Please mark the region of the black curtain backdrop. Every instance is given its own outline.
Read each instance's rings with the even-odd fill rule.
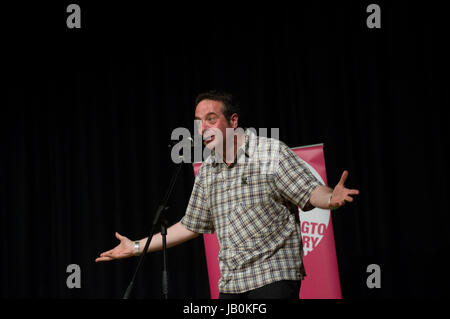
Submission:
[[[361,189],[357,200],[332,214],[343,298],[410,298],[446,296],[450,285],[446,260],[449,244],[448,127],[449,115],[448,56],[445,50],[448,35],[442,3],[374,2],[381,6],[381,30],[366,27],[368,1],[305,2],[288,4],[246,5],[222,2],[213,6],[171,3],[164,7],[130,2],[96,4],[80,1],[82,29],[67,29],[66,24],[68,2],[2,7],[2,31],[0,142],[0,297],[7,298],[121,298],[137,264],[136,258],[105,263],[93,262],[100,252],[116,246],[115,231],[136,240],[148,235],[154,212],[165,191],[173,166],[167,144],[173,129],[181,127],[193,128],[194,97],[205,90],[220,89],[234,93],[242,105],[241,123],[247,127],[280,128],[280,139],[292,147],[324,142],[328,182],[334,187],[344,169],[349,170],[348,186]],[[171,298],[210,298],[202,237],[168,250]],[[148,254],[131,298],[161,298],[162,253]],[[183,217],[194,179],[191,165],[185,165],[174,191],[167,216],[171,225]],[[366,285],[368,264],[381,266],[381,289],[369,289]],[[68,289],[66,267],[75,263],[81,268],[81,288]]]

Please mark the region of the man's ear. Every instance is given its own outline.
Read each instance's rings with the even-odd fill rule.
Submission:
[[[237,128],[238,126],[238,119],[239,117],[237,113],[234,113],[230,118],[229,123],[230,123],[232,128]]]

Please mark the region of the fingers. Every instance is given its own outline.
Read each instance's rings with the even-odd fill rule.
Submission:
[[[110,257],[109,257],[99,257],[95,259],[95,262],[99,262],[110,261],[114,259]]]
[[[347,178],[349,173],[348,172],[347,170],[344,170],[343,175],[342,173],[341,178],[338,184],[339,185],[344,185],[345,182]]]
[[[114,257],[111,250],[108,251],[104,252],[100,254],[100,257],[96,258],[95,262],[109,261],[114,259]]]
[[[112,257],[113,253],[113,250],[109,250],[109,251],[104,252],[99,255],[102,257],[107,256]]]
[[[109,251],[104,252],[100,254],[100,257],[96,258],[96,262],[106,261],[110,261],[118,258],[118,257],[114,252],[113,250],[109,250]]]
[[[332,206],[335,207],[339,207],[344,206],[346,202],[353,202],[354,200],[351,196],[347,195],[341,200],[338,200],[332,203]]]
[[[339,183],[338,183],[333,191],[333,196],[334,202],[332,203],[332,207],[339,207],[343,206],[347,202],[353,202],[354,200],[352,196],[355,195],[359,195],[359,190],[355,189],[347,189],[344,185],[347,179],[349,174],[347,170],[344,170],[344,171],[341,176]]]
[[[115,248],[104,252],[100,254],[100,257],[96,258],[95,261],[96,262],[110,261],[116,259],[117,259],[117,257],[114,250]],[[117,232],[115,232],[115,236],[118,240],[122,241],[125,237],[121,235]]]
[[[349,196],[352,195],[357,195],[359,194],[359,190],[349,190],[347,193],[347,194],[344,198],[345,201],[348,202],[352,202],[354,201],[353,197]]]

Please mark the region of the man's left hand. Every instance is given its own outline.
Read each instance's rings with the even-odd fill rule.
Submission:
[[[347,202],[353,202],[353,197],[352,199],[351,195],[357,195],[359,194],[359,190],[355,189],[349,189],[344,186],[345,182],[349,174],[347,170],[345,170],[342,175],[340,180],[333,190],[331,199],[329,204],[331,209],[335,209],[340,207],[342,206]]]

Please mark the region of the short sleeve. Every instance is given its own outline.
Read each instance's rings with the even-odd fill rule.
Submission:
[[[203,181],[204,171],[201,167],[195,179],[194,185],[186,211],[185,216],[180,220],[181,224],[185,226],[189,230],[198,233],[212,233],[215,231],[210,212],[206,193],[203,186]]]
[[[323,185],[312,173],[305,162],[284,143],[280,142],[280,156],[278,166],[275,172],[275,177],[274,179],[276,187],[279,192],[283,197],[299,207],[303,210],[305,209],[313,191],[317,187]]]

